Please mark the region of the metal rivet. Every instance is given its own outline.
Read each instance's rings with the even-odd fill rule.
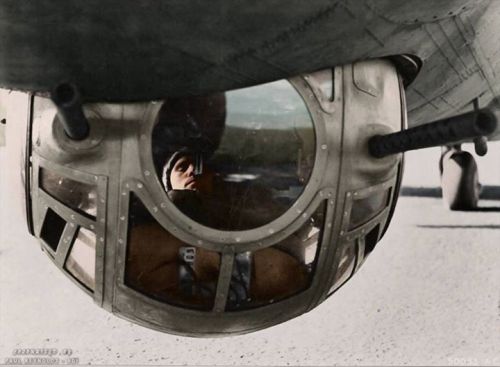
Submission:
[[[343,235],[344,233],[344,231],[340,231],[340,234]]]
[[[142,183],[138,183],[137,186],[139,188],[143,188],[143,184]]]
[[[145,134],[142,134],[141,137],[142,140],[145,140],[147,138]]]
[[[319,194],[322,198],[324,195],[323,191],[320,191]]]
[[[94,229],[96,227],[92,224],[90,224],[90,229]]]
[[[302,210],[300,209],[298,209],[296,210],[298,214],[301,214],[302,212]]]
[[[270,228],[272,229],[269,229],[269,233],[272,234],[275,232],[274,229]]]
[[[100,199],[100,202],[104,204],[105,202],[105,200],[104,199]]]
[[[202,245],[203,243],[203,241],[202,240],[198,240],[197,243],[198,245]]]
[[[330,200],[330,204],[333,205],[334,203],[334,201],[332,200]]]
[[[164,202],[163,203],[162,202],[160,206],[163,208],[164,208],[168,205]]]
[[[130,188],[130,186],[127,182],[125,185],[126,188]]]
[[[145,176],[149,176],[150,174],[151,173],[147,170],[145,171],[144,172]]]
[[[74,223],[70,223],[70,227],[75,227],[75,224]]]
[[[154,208],[153,206],[153,212],[157,212],[158,210],[159,209],[155,206]]]
[[[332,223],[330,221],[328,224],[327,222],[327,227],[330,228],[332,227]]]
[[[308,214],[307,216],[307,213],[303,213],[302,216],[303,218],[307,218]]]
[[[127,192],[122,192],[122,196],[126,196],[127,194]]]
[[[242,239],[238,237],[236,238],[235,239],[236,242],[240,242],[241,240]]]
[[[104,238],[102,237],[101,236],[99,240],[101,241],[99,242],[104,242]]]
[[[327,146],[328,145],[325,144],[321,145],[321,149],[324,150],[328,149],[327,148]]]
[[[98,181],[99,177],[98,176],[94,176],[94,180],[97,181]]]
[[[124,221],[125,220],[125,216],[121,216],[120,219],[120,220]]]
[[[350,197],[351,195],[351,193],[349,191],[347,194],[347,197]]]
[[[75,215],[73,213],[72,215],[71,213],[70,218],[74,220],[75,219]]]
[[[103,218],[101,219],[100,220],[101,223],[105,223],[105,219]]]
[[[122,239],[118,239],[118,243],[123,244],[124,242]]]

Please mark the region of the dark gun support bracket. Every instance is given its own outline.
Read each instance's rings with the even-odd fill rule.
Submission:
[[[52,90],[50,94],[51,99],[57,107],[59,119],[67,136],[73,140],[83,140],[88,137],[90,130],[89,124],[83,112],[82,101],[80,93],[76,86],[70,83],[61,83]]]
[[[497,127],[497,118],[490,110],[483,109],[419,126],[399,132],[386,135],[378,135],[369,139],[368,144],[368,148],[371,155],[376,158],[382,158],[386,156],[413,150],[437,146],[449,145],[455,143],[467,140],[471,140],[487,136],[493,133]]]

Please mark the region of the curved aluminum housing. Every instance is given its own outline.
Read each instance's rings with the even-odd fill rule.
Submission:
[[[283,322],[310,310],[326,299],[351,277],[372,250],[387,228],[396,201],[402,161],[401,154],[376,160],[369,155],[367,143],[371,136],[399,131],[406,123],[406,109],[402,84],[393,65],[389,61],[376,60],[336,67],[331,70],[304,75],[288,79],[306,105],[314,125],[316,146],[314,166],[307,185],[292,207],[272,222],[257,228],[241,231],[221,231],[203,226],[182,213],[168,198],[153,164],[151,137],[162,102],[123,104],[90,104],[83,107],[90,126],[89,137],[80,141],[71,140],[64,133],[54,106],[44,99],[36,97],[34,109],[31,197],[33,205],[34,231],[52,262],[94,298],[95,303],[117,315],[154,329],[191,336],[209,336],[247,333]],[[130,287],[125,280],[129,238],[130,205],[132,196],[139,198],[151,217],[173,236],[185,243],[220,255],[218,280],[212,308],[200,310],[172,304],[153,298]],[[293,295],[252,308],[230,311],[226,306],[234,261],[245,253],[270,248],[293,234],[310,221],[317,208],[324,210],[313,274],[307,286]],[[84,202],[96,204],[91,216],[84,205],[69,206],[41,186],[41,177],[46,171],[60,178],[60,182],[70,180],[82,183]],[[94,252],[84,251],[86,241],[94,241]],[[74,242],[78,239],[78,250],[72,253]],[[71,258],[71,271],[67,270],[67,258]],[[79,255],[82,260],[81,267],[77,267]],[[56,237],[50,229],[57,229]]]

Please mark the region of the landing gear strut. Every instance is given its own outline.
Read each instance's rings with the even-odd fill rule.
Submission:
[[[476,161],[471,153],[461,150],[461,144],[443,148],[440,163],[441,183],[442,187],[443,199],[448,207],[452,210],[473,210],[477,208],[481,186],[478,179],[478,171]]]

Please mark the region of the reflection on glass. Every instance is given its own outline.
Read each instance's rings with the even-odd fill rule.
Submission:
[[[158,173],[170,198],[182,212],[203,225],[222,230],[244,230],[258,227],[268,223],[283,214],[295,201],[302,192],[310,176],[314,164],[315,138],[311,117],[301,97],[286,80],[205,97],[190,97],[165,100],[153,136],[153,154]]]
[[[47,169],[40,168],[39,173],[39,186],[48,194],[77,212],[93,219],[95,219],[97,212],[97,197],[96,186],[77,181],[60,175]]]
[[[235,256],[226,309],[230,311],[258,307],[284,299],[306,289],[312,281],[319,251],[319,246],[323,229],[325,210],[324,202],[303,226],[289,237],[274,246],[251,252],[240,253]]]
[[[352,243],[344,243],[343,245],[342,252],[340,256],[340,260],[336,272],[333,284],[328,293],[330,295],[349,279],[353,273],[355,265],[357,255],[356,244]]]
[[[388,200],[390,196],[390,189],[375,193],[370,196],[362,199],[358,199],[353,201],[351,213],[350,217],[349,230],[351,230],[367,222],[384,209],[388,204]]]
[[[93,291],[95,287],[95,257],[96,237],[94,232],[80,227],[75,240],[65,264],[65,268],[69,272],[78,280],[88,288]]]
[[[128,242],[125,275],[125,283],[130,287],[148,296],[167,303],[189,307],[208,310],[213,307],[220,265],[220,254],[218,253],[184,243],[167,231],[155,220],[136,196],[131,194],[129,217]]]

